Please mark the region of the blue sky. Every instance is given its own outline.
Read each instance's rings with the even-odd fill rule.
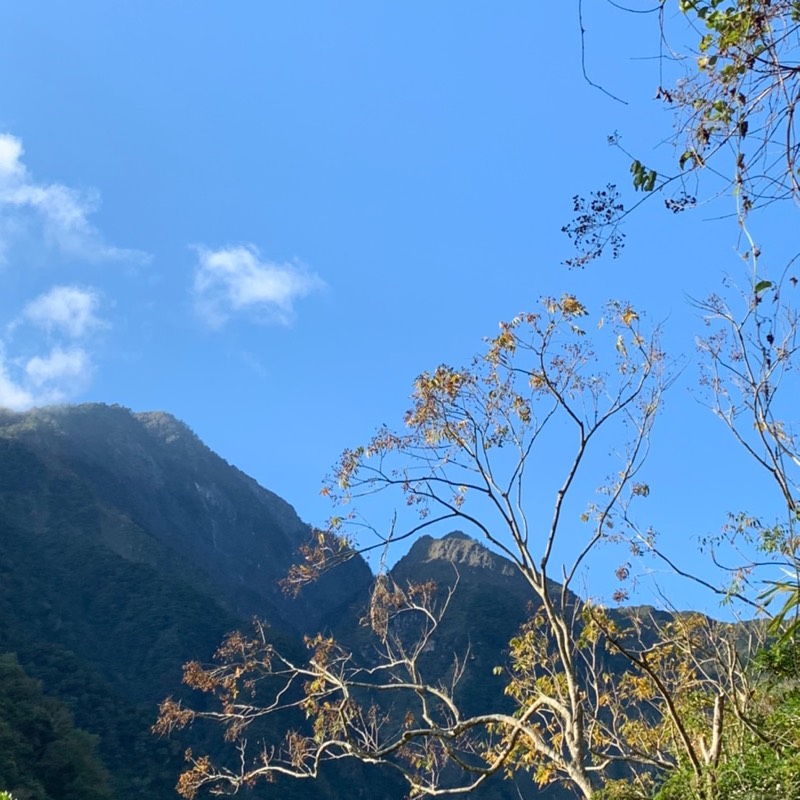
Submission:
[[[541,295],[574,292],[591,308],[612,297],[629,300],[666,326],[666,347],[687,366],[671,392],[654,438],[650,503],[655,524],[682,554],[694,537],[718,530],[728,511],[761,506],[765,483],[732,447],[722,427],[692,398],[694,342],[700,321],[686,299],[716,290],[723,276],[741,271],[734,225],[730,200],[679,218],[666,213],[659,201],[644,205],[629,222],[624,257],[572,273],[560,263],[572,253],[560,229],[571,217],[571,197],[616,181],[629,193],[628,159],[606,144],[614,130],[628,149],[669,163],[671,117],[652,99],[660,80],[656,21],[595,3],[587,12],[586,63],[593,79],[628,102],[624,106],[588,85],[581,75],[579,27],[574,3],[469,3],[176,2],[87,0],[70,4],[30,1],[0,6],[0,326],[2,333],[0,403],[18,409],[41,403],[96,401],[169,411],[187,422],[214,450],[284,497],[310,522],[321,522],[331,510],[318,493],[322,478],[343,447],[363,441],[379,423],[401,423],[414,375],[441,362],[465,363],[502,319],[534,307]]]

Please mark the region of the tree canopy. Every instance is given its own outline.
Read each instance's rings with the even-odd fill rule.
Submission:
[[[0,655],[0,785],[7,788],[16,800],[109,800],[112,796],[105,771],[95,753],[95,738],[74,726],[70,713],[60,702],[43,696],[40,686],[25,674],[13,655]]]

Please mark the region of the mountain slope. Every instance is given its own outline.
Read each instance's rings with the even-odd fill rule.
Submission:
[[[409,582],[433,581],[439,588],[456,587],[435,642],[435,653],[438,657],[431,668],[442,670],[448,667],[456,653],[462,657],[468,654],[470,668],[462,680],[459,695],[467,713],[480,713],[492,710],[512,710],[512,703],[503,695],[504,679],[494,674],[494,667],[502,664],[509,642],[529,615],[534,598],[532,590],[510,561],[492,552],[465,534],[455,531],[440,539],[424,536],[417,540],[406,556],[399,561],[391,571],[392,577],[402,586]]]
[[[297,600],[283,595],[277,582],[286,575],[300,545],[308,540],[309,530],[290,505],[223,460],[204,445],[188,427],[168,414],[155,412],[134,414],[119,406],[90,405],[38,409],[22,415],[5,412],[0,415],[0,437],[21,445],[53,474],[62,474],[74,484],[82,483],[94,509],[92,537],[128,561],[139,561],[163,568],[177,556],[186,572],[185,579],[206,590],[238,616],[248,617],[255,614],[269,618],[277,626],[307,631],[314,630],[322,614],[313,594],[325,595],[328,613],[369,582],[371,572],[361,559],[353,559],[338,579],[320,582],[314,592]]]
[[[15,652],[27,673],[43,682],[44,690],[64,701],[80,726],[99,736],[98,752],[110,771],[117,798],[171,798],[183,755],[178,743],[154,739],[149,730],[155,718],[157,702],[180,688],[181,665],[192,658],[208,659],[226,632],[244,625],[253,613],[269,621],[288,646],[298,648],[298,632],[313,629],[319,618],[364,589],[372,576],[360,558],[352,561],[340,582],[334,577],[314,591],[326,593],[326,602],[284,597],[275,582],[288,571],[294,552],[310,533],[290,506],[212,453],[181,423],[165,414],[134,414],[122,408],[93,405],[36,410],[26,414],[0,413],[0,652]]]

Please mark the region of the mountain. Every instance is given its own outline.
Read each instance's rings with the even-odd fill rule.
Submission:
[[[441,592],[445,587],[456,587],[437,635],[429,661],[432,672],[445,670],[455,654],[469,654],[470,668],[465,674],[460,686],[460,696],[464,709],[469,713],[480,713],[495,709],[512,710],[512,704],[503,696],[504,679],[493,674],[493,669],[501,663],[509,641],[529,615],[529,609],[535,599],[532,590],[510,561],[490,551],[478,542],[457,530],[440,539],[424,536],[420,537],[405,556],[391,569],[391,576],[401,587],[410,582],[434,582]]]
[[[6,412],[0,415],[0,436],[11,449],[22,447],[50,472],[83,487],[94,513],[91,534],[93,541],[129,562],[164,568],[168,563],[187,581],[214,597],[237,616],[261,615],[270,618],[276,626],[305,631],[315,630],[323,614],[312,592],[298,600],[286,597],[277,584],[286,574],[300,546],[309,539],[309,530],[290,505],[209,450],[186,425],[166,413],[132,413],[120,406],[89,405],[41,409],[21,415]],[[348,562],[348,574],[322,580],[314,589],[325,597],[330,611],[347,600],[370,581],[370,570],[360,558]]]
[[[67,704],[78,726],[99,737],[98,752],[108,768],[118,800],[137,797],[174,798],[173,786],[182,761],[180,745],[150,736],[158,702],[180,686],[182,663],[194,658],[209,659],[226,632],[244,625],[253,614],[269,621],[278,636],[297,649],[301,633],[317,629],[323,615],[334,614],[366,591],[372,575],[361,558],[353,558],[337,576],[331,575],[298,599],[286,597],[276,585],[311,532],[289,505],[213,453],[182,423],[162,413],[136,414],[117,406],[86,405],[40,409],[22,414],[0,411],[0,652],[15,652],[26,675],[41,681],[45,691]]]

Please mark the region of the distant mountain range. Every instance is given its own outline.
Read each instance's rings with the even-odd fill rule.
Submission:
[[[76,793],[80,780],[38,786],[34,773],[42,768],[35,742],[24,753],[33,766],[8,766],[0,755],[0,788],[16,791],[18,800],[172,800],[185,746],[212,750],[220,744],[193,730],[179,741],[158,739],[149,734],[159,700],[181,691],[181,665],[191,659],[208,659],[226,632],[245,625],[254,614],[267,620],[286,649],[300,651],[303,634],[329,629],[356,646],[373,575],[358,555],[294,599],[277,587],[311,533],[289,504],[210,451],[187,426],[166,413],[134,413],[120,406],[92,405],[38,409],[22,414],[0,411],[0,653],[17,654],[5,666],[34,698],[40,686],[63,729],[72,722],[95,738],[76,732],[82,768],[98,785],[97,795]],[[392,571],[393,578],[452,585],[458,573],[459,585],[430,658],[444,667],[456,653],[470,652],[470,666],[461,687],[462,698],[470,710],[504,707],[503,680],[492,673],[508,642],[527,615],[532,593],[512,564],[461,533],[455,531],[440,541],[423,535]],[[355,768],[335,772],[313,785],[278,784],[259,789],[254,796],[269,798],[354,798],[400,800],[406,793],[391,779],[378,783]],[[28,743],[29,734],[20,728],[19,703],[0,692],[0,750],[5,729],[15,741]],[[517,788],[499,779],[474,796],[480,798],[517,798]]]

